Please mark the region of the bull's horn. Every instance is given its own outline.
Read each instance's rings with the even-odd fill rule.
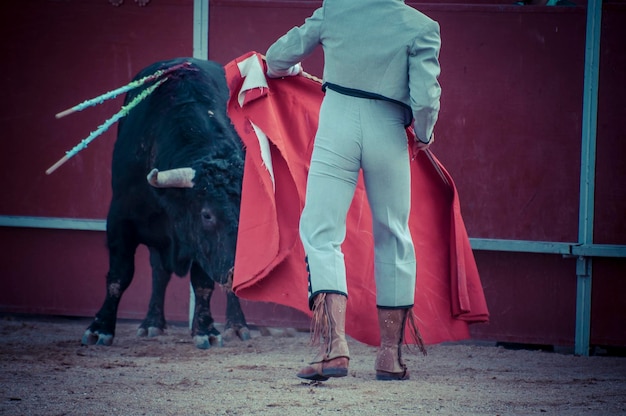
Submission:
[[[151,186],[161,188],[191,188],[194,186],[193,179],[195,176],[195,169],[188,167],[184,168],[178,168],[160,172],[155,168],[148,174],[147,179]]]

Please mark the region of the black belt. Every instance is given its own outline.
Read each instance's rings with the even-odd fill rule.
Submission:
[[[403,102],[378,94],[356,89],[344,87],[326,81],[322,86],[322,91],[325,92],[327,88],[344,95],[360,98],[371,99],[386,101],[399,105],[405,111],[405,127],[409,127],[413,120],[411,107]]]

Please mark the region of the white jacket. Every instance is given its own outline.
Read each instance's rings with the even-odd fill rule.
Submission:
[[[266,54],[268,73],[272,76],[286,76],[294,73],[294,66],[311,53],[318,45],[322,45],[324,52],[324,82],[334,84],[348,89],[362,91],[399,102],[412,111],[414,130],[421,142],[430,142],[440,107],[441,88],[437,80],[440,73],[438,57],[441,43],[438,23],[406,4],[401,0],[326,0],[300,27],[295,27],[271,45]]]

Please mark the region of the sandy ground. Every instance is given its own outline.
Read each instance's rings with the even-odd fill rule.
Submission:
[[[584,357],[548,352],[506,349],[492,345],[469,343],[430,346],[428,357],[406,352],[405,358],[411,373],[411,380],[384,382],[374,380],[375,348],[350,339],[351,359],[349,377],[310,384],[294,376],[297,370],[313,356],[308,333],[276,328],[255,328],[249,341],[232,340],[223,347],[201,350],[195,349],[185,324],[171,324],[166,334],[157,338],[136,338],[137,322],[120,321],[113,347],[81,346],[80,339],[89,322],[85,319],[43,319],[3,316],[0,321],[0,415],[360,415],[617,415],[626,415],[626,357]]]

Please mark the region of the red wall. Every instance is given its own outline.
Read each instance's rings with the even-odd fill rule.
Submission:
[[[110,162],[115,134],[115,126],[50,176],[45,175],[46,169],[119,109],[122,97],[59,120],[53,118],[57,112],[127,83],[136,72],[160,56],[171,57],[192,54],[192,9],[190,5],[182,7],[178,2],[159,2],[159,7],[137,8],[132,1],[117,9],[105,1],[29,1],[8,3],[0,17],[0,53],[4,58],[0,81],[4,97],[0,102],[0,109],[4,151],[0,152],[0,172],[5,181],[0,207],[0,215],[42,216],[105,219],[110,197]],[[10,228],[0,228],[2,289],[0,293],[0,311],[85,316],[93,316],[103,300],[108,259],[103,232]],[[148,303],[150,275],[145,248],[138,257],[138,275],[122,302],[120,317],[141,318]],[[174,282],[168,296],[169,316],[184,320],[188,311],[188,281]]]
[[[573,242],[577,241],[584,52],[586,15],[584,7],[523,7],[496,0],[493,5],[424,4],[409,2],[440,22],[442,30],[442,110],[433,151],[450,171],[459,189],[464,216],[470,237]],[[0,83],[4,93],[0,105],[3,149],[0,153],[0,174],[4,180],[0,215],[105,218],[109,199],[110,162],[115,126],[48,177],[45,170],[120,108],[121,98],[55,121],[55,113],[128,82],[137,71],[153,61],[192,54],[193,8],[192,1],[155,0],[142,9],[130,0],[117,9],[104,0],[60,1],[33,0],[8,3],[0,17],[0,54],[5,58]],[[31,229],[0,227],[0,311],[85,316],[93,316],[103,298],[107,259],[103,232]],[[573,344],[576,288],[575,259],[553,255],[475,251],[492,317],[490,324],[472,327],[477,338],[565,345]],[[626,6],[605,1],[602,28],[599,99],[595,242],[626,245],[626,181],[626,168],[622,162],[626,157],[626,83],[622,78],[625,72]],[[209,57],[223,64],[252,49],[263,53],[275,38],[304,20],[320,1],[255,1],[211,0]],[[626,345],[625,313],[614,294],[626,290],[626,259],[594,259],[592,326],[592,344]],[[137,261],[137,277],[123,300],[120,317],[142,318],[148,299],[149,275],[146,251],[141,249]],[[309,325],[304,315],[281,307],[243,302],[251,323]],[[175,279],[168,293],[166,309],[169,319],[185,320],[188,312],[188,279]],[[303,63],[306,71],[321,76],[322,56],[319,51]],[[223,316],[223,299],[219,295],[213,311],[219,321]]]

